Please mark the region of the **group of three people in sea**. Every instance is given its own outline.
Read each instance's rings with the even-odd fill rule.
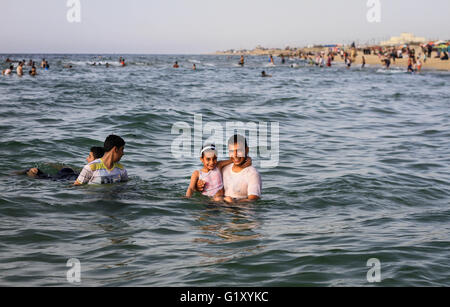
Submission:
[[[248,156],[249,150],[246,138],[236,133],[228,141],[229,160],[218,161],[218,153],[214,144],[208,144],[203,147],[200,153],[200,161],[204,164],[202,168],[192,173],[189,186],[186,192],[186,197],[190,198],[197,191],[215,201],[236,202],[247,202],[257,200],[261,197],[262,184],[260,174],[252,164],[252,159]],[[46,174],[37,168],[32,168],[21,173],[34,178],[60,180],[74,180],[74,185],[93,184],[108,184],[128,181],[128,175],[126,169],[119,162],[124,154],[125,142],[120,136],[111,135],[106,138],[103,147],[92,147],[88,158],[86,159],[88,163],[79,174],[70,168],[61,168],[56,175]]]

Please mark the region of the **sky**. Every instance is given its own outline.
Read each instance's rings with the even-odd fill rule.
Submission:
[[[381,22],[369,22],[366,15],[371,8],[367,4],[368,0],[273,0],[126,0],[79,0],[81,11],[81,22],[69,23],[67,13],[71,8],[67,6],[68,0],[1,0],[0,53],[104,53],[165,54],[201,54],[230,49],[252,49],[258,45],[265,47],[299,47],[314,44],[350,43],[354,41],[362,43],[378,42],[408,32],[433,40],[440,39],[450,39],[450,0],[379,0]]]

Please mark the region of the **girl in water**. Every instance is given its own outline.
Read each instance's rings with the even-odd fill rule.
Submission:
[[[200,160],[203,164],[203,168],[199,170],[195,170],[192,174],[189,186],[186,193],[186,197],[190,199],[196,190],[197,182],[201,179],[205,184],[202,194],[211,198],[215,201],[222,201],[224,194],[224,187],[222,177],[222,168],[232,163],[232,160],[217,161],[217,152],[214,144],[210,144],[203,147],[200,154],[201,154]],[[247,158],[246,164],[251,165],[251,159]]]

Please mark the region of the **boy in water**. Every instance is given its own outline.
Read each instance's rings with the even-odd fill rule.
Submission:
[[[76,173],[72,168],[66,168],[54,167],[58,169],[58,173],[54,176],[44,173],[40,169],[36,168],[32,168],[28,170],[17,173],[19,174],[25,174],[31,178],[41,179],[62,180],[74,180],[80,175]],[[100,158],[104,155],[104,151],[102,147],[91,147],[89,155],[85,160],[89,163]]]
[[[123,182],[127,181],[128,179],[127,171],[119,162],[124,154],[125,141],[121,137],[114,135],[109,135],[104,142],[104,149],[105,153],[102,158],[97,159],[89,163],[84,167],[76,181],[75,180],[74,185],[91,184],[105,184]]]
[[[18,66],[16,71],[18,76],[23,76],[23,64],[24,66],[23,62],[20,62]]]

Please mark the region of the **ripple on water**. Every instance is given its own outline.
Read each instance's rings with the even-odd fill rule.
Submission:
[[[126,55],[128,67],[118,67],[116,56],[104,55],[102,61],[114,64],[109,68],[88,66],[98,57],[87,55],[48,55],[52,68],[48,73],[39,69],[37,79],[0,77],[0,187],[0,263],[0,280],[3,285],[66,285],[67,259],[79,258],[83,267],[83,286],[228,286],[326,286],[367,285],[367,259],[378,258],[382,264],[382,286],[449,285],[448,266],[448,201],[450,196],[448,163],[448,111],[445,98],[449,96],[450,74],[429,71],[420,75],[411,75],[395,69],[388,71],[375,66],[363,71],[336,65],[330,69],[303,66],[293,69],[279,65],[270,69],[271,78],[259,78],[267,58],[248,56],[246,68],[234,67],[237,60],[219,56],[162,56]],[[253,164],[261,171],[264,197],[253,205],[220,206],[200,196],[189,199],[183,198],[192,170],[202,167],[196,153],[176,160],[170,150],[176,137],[170,133],[175,122],[188,124],[193,139],[195,114],[201,114],[203,127],[208,123],[218,124],[224,129],[229,121],[279,123],[279,162],[277,168],[261,168],[261,152],[252,151]],[[49,163],[61,163],[80,170],[91,146],[100,145],[109,133],[121,134],[127,142],[122,163],[126,166],[131,179],[129,183],[96,187],[73,187],[70,182],[44,181],[13,175],[13,171],[36,166],[52,173]],[[176,59],[183,65],[176,71],[170,67]],[[75,66],[72,70],[63,69],[61,65],[70,62]],[[198,71],[191,71],[192,62],[197,63]],[[276,148],[269,138],[269,149]],[[210,136],[204,129],[204,140]]]

